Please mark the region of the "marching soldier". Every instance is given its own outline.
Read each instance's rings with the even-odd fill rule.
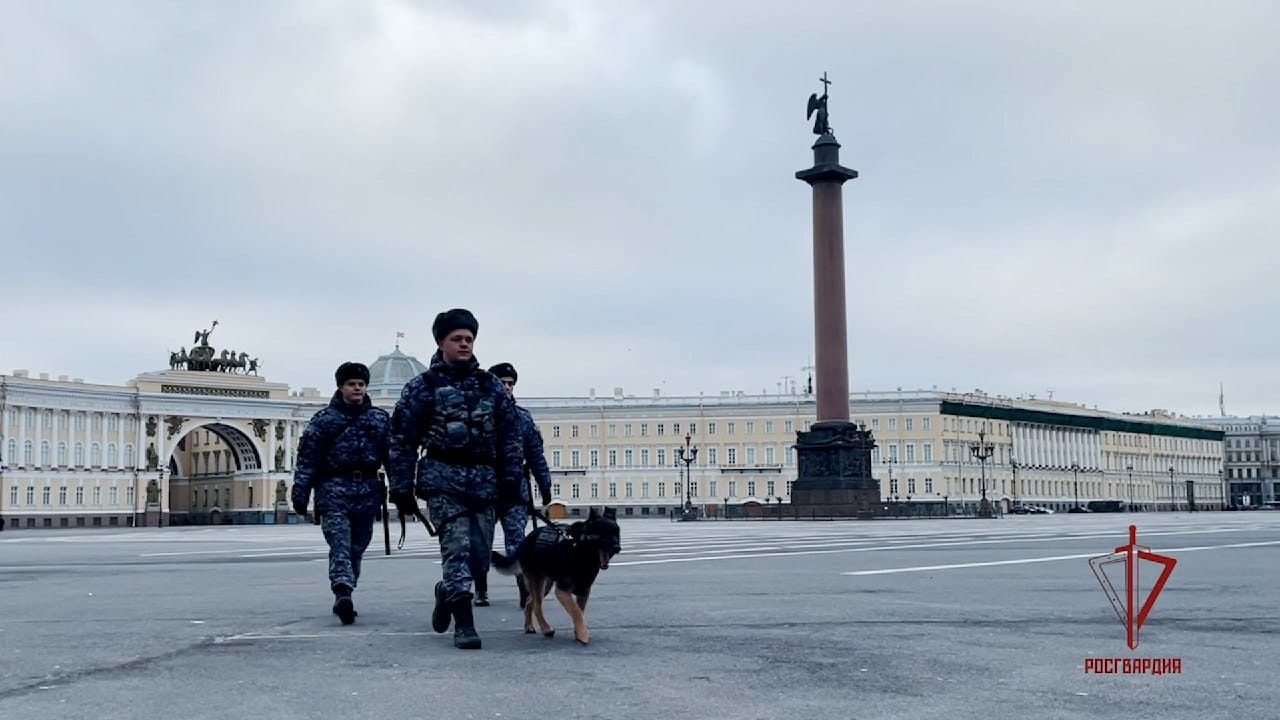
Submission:
[[[538,486],[541,504],[544,511],[551,501],[551,476],[545,457],[543,439],[529,411],[515,403],[519,424],[524,466],[524,477],[532,476]],[[527,480],[522,480],[516,489],[519,493],[506,493],[501,496],[498,510],[499,520],[503,529],[505,554],[513,558],[520,543],[524,538],[531,505],[530,489]],[[489,368],[489,372],[499,380],[514,401],[514,390],[519,376],[511,363],[500,363]],[[476,606],[485,606],[489,604],[487,594],[487,578],[488,562],[485,561],[485,572],[476,575]],[[516,575],[520,598],[520,608],[524,607],[529,596],[521,575]]]
[[[377,471],[386,464],[390,437],[390,417],[387,412],[374,406],[366,393],[370,370],[362,363],[346,362],[337,369],[335,377],[338,386],[328,406],[313,417],[300,438],[291,497],[293,509],[305,517],[310,493],[315,492],[314,510],[329,548],[329,582],[335,598],[333,611],[345,626],[352,624],[357,615],[352,598],[360,573],[362,557],[371,540],[376,515],[380,510],[386,491]]]
[[[473,579],[486,566],[492,545],[497,503],[500,494],[523,482],[520,438],[515,405],[496,378],[482,368],[472,353],[479,322],[466,309],[452,309],[437,315],[431,329],[438,346],[428,370],[405,385],[393,414],[388,473],[391,485],[390,498],[403,517],[419,514],[417,498],[425,499],[430,521],[437,527],[442,563],[442,580],[436,584],[432,629],[443,634],[453,622],[455,647],[478,650],[482,644],[473,624]]]

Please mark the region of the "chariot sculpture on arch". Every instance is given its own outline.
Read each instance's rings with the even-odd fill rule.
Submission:
[[[238,352],[225,348],[220,351],[208,342],[209,336],[219,323],[215,319],[207,330],[195,330],[193,338],[193,347],[189,350],[182,346],[178,352],[170,352],[169,359],[170,369],[200,372],[220,372],[256,375],[261,364],[259,358],[251,358],[247,352]]]

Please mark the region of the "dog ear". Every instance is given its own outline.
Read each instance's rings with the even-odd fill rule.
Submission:
[[[603,516],[608,519],[616,520],[616,508],[605,507]]]

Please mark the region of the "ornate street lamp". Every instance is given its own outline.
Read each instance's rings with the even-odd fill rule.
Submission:
[[[1080,467],[1078,463],[1073,462],[1071,466],[1073,474],[1074,498],[1075,496],[1074,508],[1078,513],[1080,506],[1078,492],[1078,474]]]
[[[981,497],[978,512],[978,518],[993,518],[991,506],[986,494],[985,464],[994,453],[994,444],[985,441],[985,431],[981,430],[978,433],[978,443],[969,445],[972,456],[981,463]]]
[[[691,435],[686,433],[685,440],[685,447],[679,450],[677,460],[684,464],[685,477],[684,478],[686,499],[684,513],[687,520],[692,513],[691,486],[691,466],[696,459],[699,449],[695,446],[690,447],[691,439]]]

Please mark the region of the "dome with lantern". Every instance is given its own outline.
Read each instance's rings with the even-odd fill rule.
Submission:
[[[371,399],[390,398],[398,398],[405,384],[414,377],[429,369],[414,356],[403,353],[397,343],[392,353],[382,355],[369,366],[370,378],[367,392]]]

